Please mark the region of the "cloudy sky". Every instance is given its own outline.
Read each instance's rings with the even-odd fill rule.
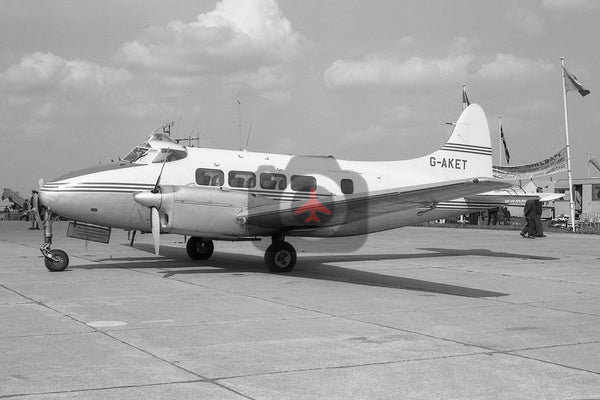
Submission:
[[[495,164],[498,160],[498,116],[502,118],[513,165],[538,161],[558,151],[565,143],[560,57],[566,57],[566,66],[592,94],[584,98],[575,92],[567,93],[574,176],[587,176],[587,155],[600,156],[600,54],[598,50],[600,2],[581,0],[478,1],[472,0],[387,0],[365,1],[331,0],[100,0],[4,0],[0,17],[0,126],[2,142],[0,181],[3,186],[26,192],[36,187],[39,177],[50,179],[69,171],[119,158],[145,139],[152,130],[172,120],[177,137],[200,136],[200,146],[233,149],[244,147],[250,131],[248,150],[302,154],[333,154],[340,158],[366,160],[404,159],[424,155],[441,146],[450,134],[448,123],[460,115],[462,84],[466,84],[470,101],[484,107],[492,133]]]

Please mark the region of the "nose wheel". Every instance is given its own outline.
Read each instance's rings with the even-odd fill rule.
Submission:
[[[42,221],[39,209],[39,200],[36,192],[33,199],[36,220],[43,222],[42,223],[44,234],[44,242],[41,247],[40,250],[44,256],[44,262],[47,269],[52,272],[57,272],[65,270],[69,263],[69,257],[65,251],[58,249],[51,249],[52,239],[52,214],[50,210],[46,209],[44,212],[44,217]]]
[[[50,250],[48,245],[45,254],[43,250],[44,258],[45,265],[48,270],[52,272],[57,272],[62,271],[67,268],[69,262],[69,258],[66,252],[60,249],[56,249]]]

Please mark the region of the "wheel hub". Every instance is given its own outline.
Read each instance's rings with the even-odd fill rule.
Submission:
[[[291,261],[291,257],[290,253],[284,250],[280,250],[282,251],[277,252],[275,256],[275,261],[277,266],[281,268],[285,268],[289,265]]]

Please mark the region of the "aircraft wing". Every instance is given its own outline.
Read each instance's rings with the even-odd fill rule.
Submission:
[[[490,202],[498,202],[498,203],[510,201],[525,201],[529,199],[540,199],[540,201],[545,202],[557,200],[564,197],[566,193],[552,193],[548,192],[534,193],[519,192],[511,189],[512,190],[499,190],[468,196],[468,200]]]
[[[249,225],[263,228],[286,229],[318,228],[354,222],[373,216],[414,208],[431,207],[440,202],[457,199],[463,197],[510,186],[508,183],[487,178],[479,178],[405,187],[388,190],[337,196],[317,199],[321,205],[331,211],[330,215],[321,214],[316,210],[318,216],[321,217],[319,223],[307,223],[308,218],[303,219],[304,215],[298,215],[297,211],[304,205],[303,201],[253,207],[249,209],[246,218]]]

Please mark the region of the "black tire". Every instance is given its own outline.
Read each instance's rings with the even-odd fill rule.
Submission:
[[[69,263],[69,258],[66,252],[62,250],[58,249],[49,250],[55,260],[48,257],[44,257],[45,265],[48,270],[52,272],[57,272],[62,271],[66,269]]]
[[[187,242],[186,246],[186,250],[189,257],[194,260],[204,260],[208,259],[212,256],[214,249],[214,245],[212,240],[198,237],[190,237]]]
[[[264,258],[267,269],[273,273],[285,273],[289,272],[294,268],[297,258],[296,252],[293,246],[286,242],[281,242],[279,243],[274,243],[267,248]]]

